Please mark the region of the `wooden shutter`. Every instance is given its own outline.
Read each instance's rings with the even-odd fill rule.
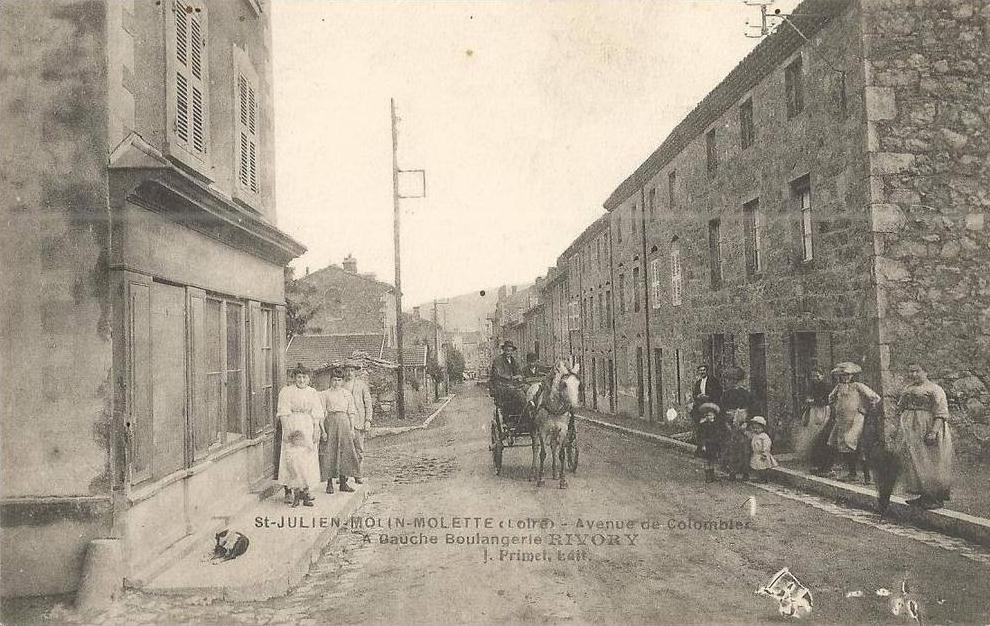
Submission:
[[[275,307],[275,330],[272,339],[272,348],[274,357],[275,369],[273,380],[273,398],[277,398],[279,391],[286,383],[286,370],[285,353],[287,332],[286,329],[286,306],[280,305]]]
[[[125,367],[126,371],[126,420],[124,425],[127,443],[125,447],[129,469],[129,483],[136,484],[150,478],[152,465],[153,431],[152,387],[153,383],[152,360],[151,291],[151,278],[127,272],[125,276],[126,310],[125,335],[127,343]]]
[[[241,191],[257,195],[260,191],[260,157],[259,132],[260,122],[258,76],[252,65],[246,52],[234,46],[235,69],[237,76],[235,92],[236,100],[236,117],[235,121],[237,162],[236,167],[237,186]]]
[[[187,300],[188,384],[188,440],[187,451],[188,457],[193,462],[205,456],[209,446],[213,441],[212,422],[207,403],[208,368],[206,330],[206,293],[202,289],[186,287]]]
[[[172,116],[172,138],[175,144],[199,160],[204,160],[208,150],[208,69],[206,8],[201,4],[187,0],[173,0],[170,22],[172,26],[168,49],[170,73],[170,103],[169,110]]]

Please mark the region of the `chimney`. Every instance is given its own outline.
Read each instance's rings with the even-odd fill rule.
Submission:
[[[517,286],[513,285],[511,288],[511,294],[514,295],[517,293]]]
[[[420,306],[416,306],[414,307],[413,308],[413,315],[415,319],[421,319],[421,310]]]
[[[357,272],[357,263],[355,258],[350,254],[343,260],[342,265],[344,270],[348,272],[356,274]]]
[[[308,266],[306,266],[305,270],[305,274],[307,277],[310,273],[310,267]]]

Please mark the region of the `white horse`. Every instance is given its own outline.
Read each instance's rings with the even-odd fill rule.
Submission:
[[[579,363],[569,367],[564,360],[558,360],[550,378],[529,388],[527,393],[528,409],[533,417],[533,429],[532,440],[533,460],[530,480],[536,479],[538,486],[542,486],[546,448],[549,447],[552,462],[551,479],[557,478],[558,464],[559,460],[559,469],[560,489],[566,488],[565,469],[565,439],[567,435],[569,421],[579,402],[580,379],[578,375],[580,368]],[[537,467],[537,450],[539,450],[539,464]]]

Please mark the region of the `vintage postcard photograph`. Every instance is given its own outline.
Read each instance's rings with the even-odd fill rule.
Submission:
[[[990,0],[0,0],[0,353],[0,624],[904,624],[990,625]]]

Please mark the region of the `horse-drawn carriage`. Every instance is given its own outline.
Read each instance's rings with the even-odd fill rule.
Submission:
[[[496,474],[501,475],[504,448],[530,446],[533,450],[533,473],[536,474],[537,449],[541,451],[540,470],[537,479],[542,483],[543,457],[539,429],[541,424],[554,418],[567,417],[566,431],[560,443],[562,462],[572,472],[576,472],[579,454],[572,408],[570,404],[559,403],[554,406],[550,401],[555,395],[552,389],[547,389],[548,381],[540,377],[518,380],[515,385],[504,385],[500,388],[494,389],[492,394],[495,406],[490,428],[491,440],[490,449]],[[542,411],[543,421],[537,420],[538,411]],[[551,453],[557,449],[555,444],[551,449]],[[562,487],[565,482],[561,471]]]

